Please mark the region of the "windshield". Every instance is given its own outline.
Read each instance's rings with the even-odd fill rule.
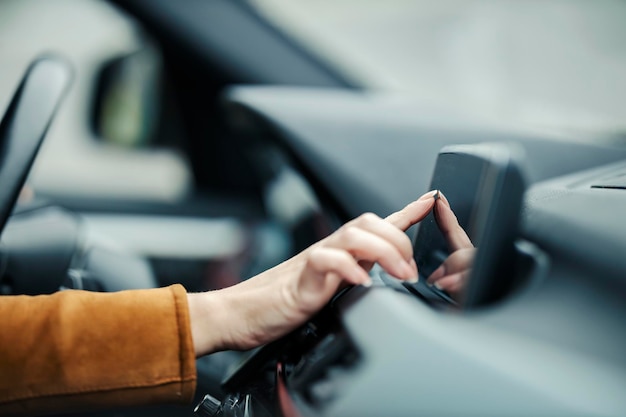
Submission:
[[[487,0],[388,0],[382,1],[350,0],[249,0],[261,13],[322,56],[372,88],[409,94],[421,100],[463,111],[515,128],[523,127],[560,133],[567,137],[610,137],[626,144],[626,2],[619,0],[560,0],[538,1],[516,0],[495,2]]]

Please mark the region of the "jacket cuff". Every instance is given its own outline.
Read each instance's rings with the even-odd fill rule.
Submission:
[[[38,414],[64,411],[87,410],[161,403],[188,403],[192,400],[196,386],[195,354],[192,340],[186,290],[179,284],[165,288],[125,291],[114,293],[97,293],[70,290],[43,296],[14,296],[0,297],[0,372],[0,414]]]

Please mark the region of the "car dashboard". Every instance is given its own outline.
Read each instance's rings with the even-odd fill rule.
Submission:
[[[304,95],[299,89],[242,87],[231,91],[225,96],[225,109],[236,130],[248,135],[262,135],[289,155],[293,164],[313,181],[325,207],[342,207],[348,217],[369,210],[384,216],[426,190],[437,154],[444,145],[485,141],[515,142],[524,148],[529,184],[520,209],[521,222],[515,244],[519,260],[512,271],[523,283],[515,291],[484,308],[465,310],[435,305],[376,279],[372,287],[355,287],[339,293],[320,315],[287,337],[248,354],[224,379],[223,415],[344,416],[417,416],[526,416],[530,415],[571,416],[619,416],[626,412],[626,374],[624,318],[625,311],[626,227],[625,151],[618,148],[489,131],[441,117],[452,129],[424,125],[419,118],[390,109],[384,99],[356,97],[362,93],[316,92]]]

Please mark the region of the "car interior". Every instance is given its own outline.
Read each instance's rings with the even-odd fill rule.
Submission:
[[[130,22],[138,42],[131,50],[98,60],[90,77],[62,53],[51,50],[33,56],[0,104],[0,204],[1,258],[0,290],[2,294],[47,294],[62,290],[117,291],[182,283],[188,291],[206,291],[236,284],[296,254],[365,211],[385,217],[429,190],[442,190],[476,248],[473,270],[461,295],[450,295],[425,282],[450,252],[432,214],[409,232],[421,276],[417,284],[402,283],[375,265],[370,272],[374,285],[349,287],[339,292],[319,314],[284,338],[248,352],[222,351],[197,360],[198,386],[193,406],[157,406],[86,413],[93,416],[194,415],[213,416],[623,416],[626,412],[626,335],[624,323],[626,301],[626,141],[622,138],[583,140],[492,125],[463,113],[373,91],[271,22],[247,0],[186,0],[184,4],[163,0],[94,1],[100,13],[119,15]],[[95,179],[83,189],[37,186],[53,183],[41,173],[51,165],[46,132],[55,130],[80,85],[89,93],[79,123],[93,135],[91,152],[106,154],[78,170],[80,156],[64,155],[56,163],[73,169],[71,176]],[[109,156],[120,153],[119,165]]]

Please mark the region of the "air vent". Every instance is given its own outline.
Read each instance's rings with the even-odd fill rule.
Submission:
[[[595,181],[591,184],[591,188],[602,189],[619,189],[626,190],[626,172],[619,172],[608,177],[602,178],[597,181]]]

